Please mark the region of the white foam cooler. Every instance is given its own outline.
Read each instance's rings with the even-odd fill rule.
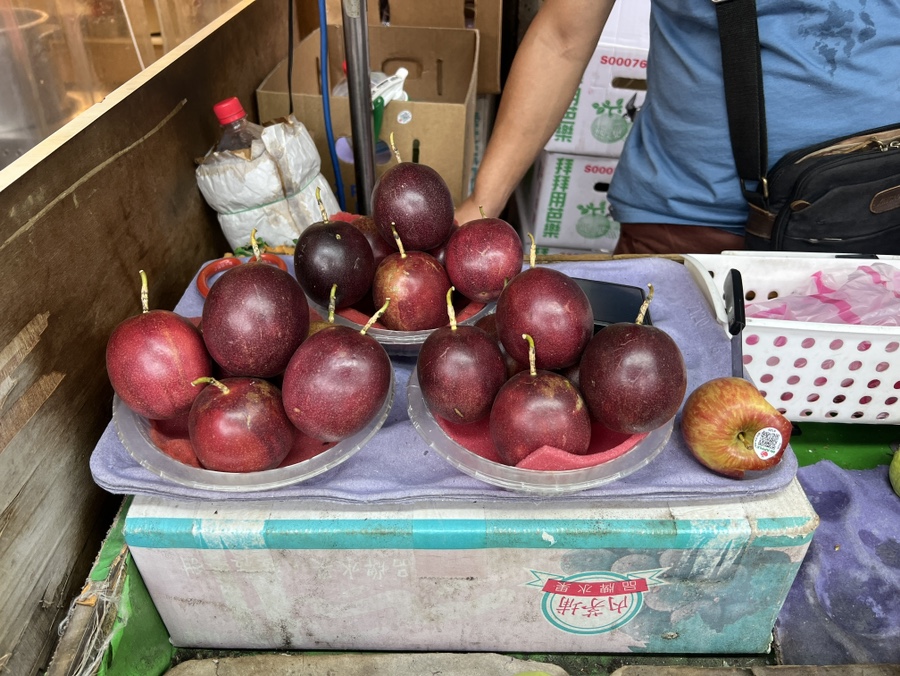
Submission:
[[[369,504],[303,501],[180,501],[137,495],[125,520],[125,539],[175,646],[242,649],[304,649],[702,653],[762,653],[769,649],[774,622],[812,538],[818,520],[796,479],[776,495],[721,504],[652,504],[616,507],[602,502],[567,502],[562,498],[510,503],[433,501]]]

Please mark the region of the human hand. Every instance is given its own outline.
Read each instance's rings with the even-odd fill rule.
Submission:
[[[496,214],[492,214],[483,209],[481,205],[477,204],[474,197],[470,196],[459,205],[455,212],[456,221],[460,225],[470,221],[486,217],[498,216]]]

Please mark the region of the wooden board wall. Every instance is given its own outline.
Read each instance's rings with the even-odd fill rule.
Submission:
[[[228,250],[213,214],[196,188],[193,159],[204,154],[218,133],[211,105],[225,97],[236,94],[255,117],[255,88],[287,53],[288,4],[280,0],[247,0],[157,62],[0,174],[0,520],[0,674],[34,674],[48,662],[56,640],[57,627],[84,581],[119,500],[96,487],[89,471],[89,456],[111,416],[112,393],[105,370],[105,341],[116,323],[140,310],[138,269],[149,272],[151,307],[172,308],[201,263]]]

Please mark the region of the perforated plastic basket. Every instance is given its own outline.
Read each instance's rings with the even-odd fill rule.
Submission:
[[[899,424],[900,417],[900,328],[748,318],[743,333],[743,357],[745,370],[772,404],[791,421]],[[741,272],[745,301],[782,296],[803,287],[814,271],[851,271],[869,261],[804,254],[760,254],[756,252],[727,252],[722,255],[693,255],[685,257],[685,262],[710,300],[723,327],[727,326],[723,294],[724,279],[731,268]],[[900,257],[879,257],[881,262],[900,267]]]

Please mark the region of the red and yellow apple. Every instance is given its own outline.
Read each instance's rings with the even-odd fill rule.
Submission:
[[[720,377],[705,382],[693,391],[684,404],[681,421],[681,433],[688,447],[699,462],[714,472],[737,479],[743,478],[745,471],[765,470],[779,464],[790,439],[792,425],[775,407],[771,405],[751,382],[738,377]]]

